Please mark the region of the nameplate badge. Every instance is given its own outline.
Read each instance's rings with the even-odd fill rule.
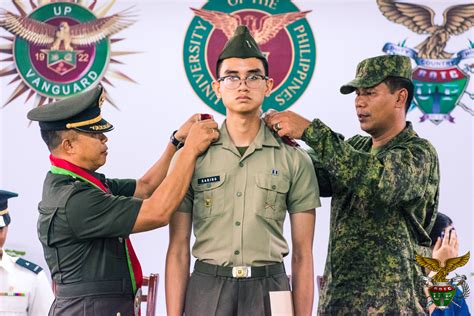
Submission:
[[[210,183],[219,182],[220,180],[220,176],[210,176],[212,177],[200,178],[197,180],[198,184],[198,185]]]

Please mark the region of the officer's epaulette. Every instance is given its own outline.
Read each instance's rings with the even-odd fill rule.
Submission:
[[[40,266],[33,263],[24,259],[20,258],[19,257],[16,261],[16,264],[20,265],[20,266],[25,268],[37,274],[43,270]]]

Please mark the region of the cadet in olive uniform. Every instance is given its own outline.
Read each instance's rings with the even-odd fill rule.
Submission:
[[[429,234],[437,212],[439,181],[439,169],[437,153],[430,143],[416,134],[410,122],[406,122],[406,112],[412,100],[413,86],[410,78],[412,70],[409,58],[400,56],[380,56],[364,60],[358,65],[356,79],[341,87],[341,93],[346,94],[356,91],[355,105],[361,127],[370,137],[356,135],[345,142],[342,135],[336,133],[318,119],[310,121],[290,111],[267,115],[267,125],[279,124],[279,135],[300,138],[311,147],[310,153],[318,178],[322,196],[332,196],[331,209],[330,236],[323,288],[320,296],[319,313],[323,315],[374,314],[424,314],[422,306],[424,297],[418,279],[423,272],[414,259],[416,253],[427,256],[431,240]]]
[[[10,213],[8,209],[8,199],[19,195],[16,193],[0,190],[0,315],[3,316],[27,316],[46,315],[54,299],[51,287],[43,270],[40,266],[19,257],[13,257],[6,253],[3,248],[8,232],[8,227],[11,222]]]
[[[218,138],[217,125],[212,119],[197,122],[197,114],[188,120],[173,136],[173,144],[169,143],[160,160],[140,179],[109,179],[95,171],[105,163],[107,154],[107,138],[104,134],[112,129],[112,125],[102,118],[100,107],[106,97],[100,85],[91,90],[58,102],[31,110],[28,114],[29,119],[39,121],[42,136],[51,153],[51,171],[47,173],[44,184],[42,200],[39,205],[38,233],[51,274],[56,286],[56,298],[49,315],[137,315],[139,304],[133,297],[139,297],[142,278],[140,265],[128,238],[130,234],[149,230],[166,225],[171,215],[185,194],[190,182],[197,156],[209,146],[210,142]],[[179,136],[180,141],[186,140],[178,166],[169,176],[165,178],[171,158],[176,151],[175,145]]]
[[[220,54],[217,66],[218,80],[212,84],[216,95],[222,99],[227,111],[227,117],[220,129],[220,139],[212,145],[206,153],[198,159],[189,191],[170,224],[170,244],[168,250],[166,270],[166,295],[168,315],[210,315],[270,315],[269,291],[287,291],[291,288],[284,268],[283,259],[290,251],[283,234],[283,225],[288,209],[292,230],[292,278],[293,298],[297,314],[311,314],[313,299],[313,271],[312,248],[316,207],[320,206],[316,179],[309,156],[299,148],[285,144],[259,117],[264,97],[271,92],[273,80],[269,78],[267,61],[245,26],[239,26]],[[196,238],[192,253],[197,258],[192,275],[189,279],[190,252],[189,245],[192,224]]]

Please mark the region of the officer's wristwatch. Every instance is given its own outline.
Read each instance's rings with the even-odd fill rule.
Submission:
[[[184,146],[184,142],[179,141],[175,136],[175,135],[177,131],[176,129],[172,134],[170,138],[171,143],[178,149],[179,149]]]

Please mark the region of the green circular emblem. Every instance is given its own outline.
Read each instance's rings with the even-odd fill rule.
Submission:
[[[89,22],[97,19],[95,15],[88,9],[80,5],[67,2],[57,2],[42,6],[27,16],[31,19],[48,24],[37,31],[44,32],[44,36],[54,37],[54,43],[45,44],[29,41],[16,36],[13,47],[13,54],[18,72],[25,83],[33,90],[43,96],[51,98],[62,98],[79,93],[96,84],[102,79],[108,64],[110,56],[110,43],[108,37],[94,44],[86,45],[78,45],[71,43],[71,37],[81,35],[81,23]]]
[[[212,83],[216,78],[215,68],[218,57],[233,30],[228,31],[227,26],[236,21],[248,27],[263,52],[267,57],[269,64],[269,76],[274,79],[275,84],[271,96],[266,98],[262,106],[264,111],[271,108],[281,111],[286,109],[295,103],[306,89],[313,75],[316,59],[316,46],[312,31],[305,17],[309,12],[302,12],[289,0],[210,0],[200,9],[192,8],[196,15],[191,22],[185,38],[183,56],[187,77],[193,88],[202,101],[219,113],[225,114],[225,107],[212,90]]]

